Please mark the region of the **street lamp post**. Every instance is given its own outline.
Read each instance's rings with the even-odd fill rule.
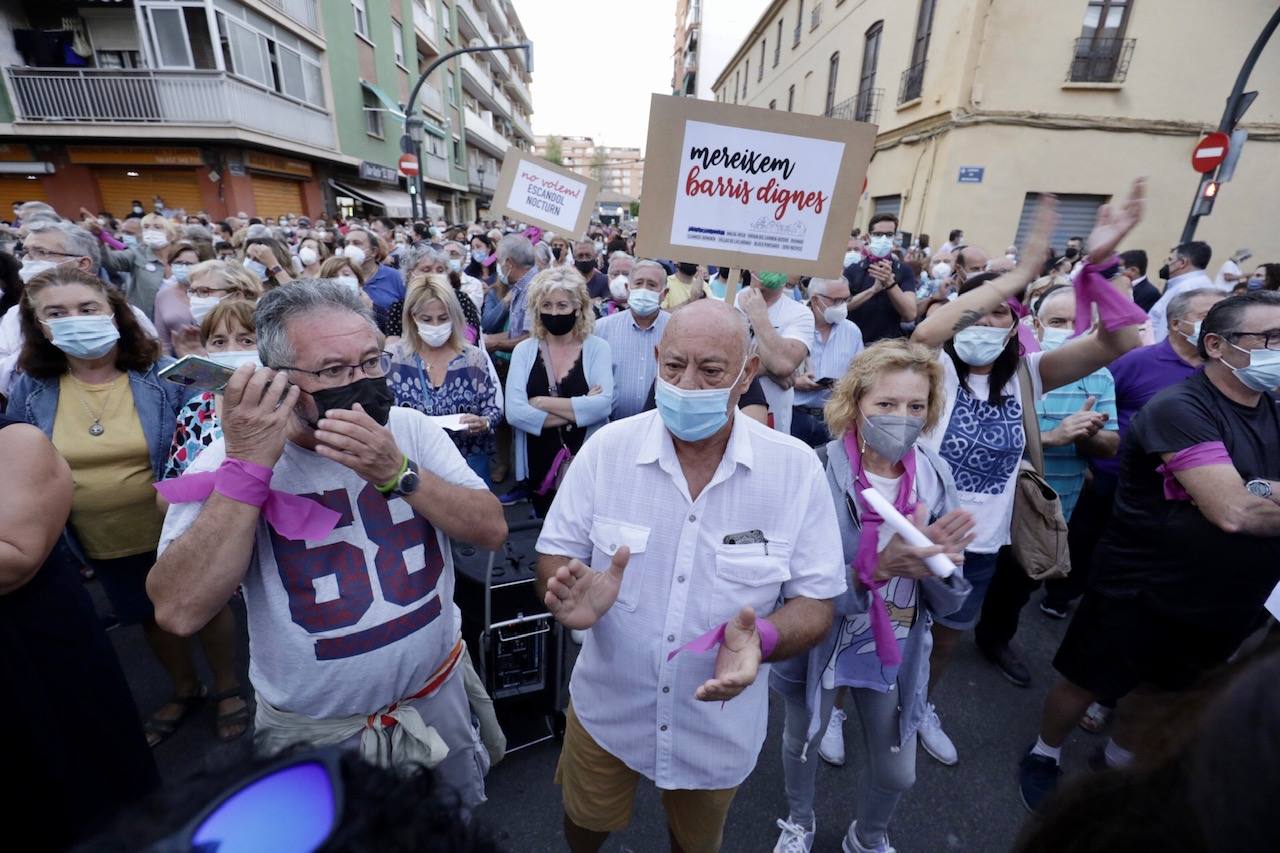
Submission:
[[[517,44],[489,46],[478,44],[476,39],[472,45],[454,50],[437,58],[421,73],[410,93],[405,110],[405,123],[406,133],[402,140],[401,145],[403,153],[414,153],[418,162],[418,175],[414,178],[417,191],[413,196],[414,218],[419,218],[420,212],[425,212],[425,206],[422,202],[422,179],[423,169],[421,144],[425,135],[425,120],[420,116],[415,114],[419,92],[432,72],[447,61],[461,54],[516,50],[525,50],[525,65],[528,71],[532,73],[533,63],[533,44],[528,42]],[[406,145],[412,146],[412,151]]]
[[[480,193],[477,198],[476,213],[476,218],[478,222],[480,218],[480,205],[486,188],[484,177],[486,169],[483,161],[477,165],[477,170],[480,187]]]

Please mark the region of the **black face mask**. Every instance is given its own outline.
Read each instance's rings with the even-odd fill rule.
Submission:
[[[698,268],[698,264],[684,263],[678,263],[677,268],[680,273],[690,276],[696,274]]]
[[[563,335],[568,333],[573,329],[576,322],[576,314],[572,313],[569,314],[557,315],[541,312],[540,317],[542,324],[549,334],[557,336]]]
[[[1165,264],[1159,269],[1158,274],[1161,279],[1167,281],[1170,276],[1170,270],[1168,264]]]
[[[1065,250],[1064,257],[1071,259],[1075,259],[1079,254],[1079,249],[1075,247],[1067,247]]]
[[[383,427],[388,423],[390,411],[394,403],[394,397],[385,377],[366,377],[346,385],[310,393],[322,417],[329,409],[352,409],[355,403],[359,403],[367,414]]]
[[[574,263],[575,268],[585,277],[590,277],[594,272],[596,268],[594,260],[576,260]]]
[[[556,246],[551,249],[553,256],[557,261],[561,259],[563,252],[563,247]]]

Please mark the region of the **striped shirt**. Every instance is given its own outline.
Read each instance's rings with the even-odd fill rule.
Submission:
[[[815,379],[830,378],[838,379],[844,375],[852,361],[864,348],[861,331],[852,321],[844,320],[832,326],[827,339],[823,341],[820,332],[815,328],[808,361],[808,371]],[[794,406],[822,407],[831,395],[830,387],[814,391],[795,391]]]
[[[1118,421],[1114,380],[1107,368],[1102,368],[1080,380],[1044,394],[1037,403],[1036,409],[1042,434],[1054,429],[1069,415],[1079,411],[1090,396],[1097,398],[1092,410],[1108,415],[1102,429],[1114,431],[1118,430]],[[1045,478],[1060,496],[1064,517],[1069,521],[1082,489],[1088,460],[1072,445],[1044,448]]]
[[[637,325],[632,310],[618,312],[595,322],[594,334],[609,343],[612,356],[614,383],[613,419],[626,418],[643,411],[649,391],[655,381],[657,366],[655,350],[670,317],[668,312],[660,311],[647,330]]]
[[[531,332],[532,324],[527,311],[527,295],[530,284],[539,271],[536,266],[530,268],[512,287],[512,295],[507,333],[510,339],[516,339]]]

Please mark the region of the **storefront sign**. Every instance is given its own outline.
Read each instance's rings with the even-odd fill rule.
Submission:
[[[585,234],[600,188],[598,182],[515,148],[509,148],[504,159],[490,210],[539,227],[572,237]]]
[[[69,162],[82,164],[131,165],[157,165],[198,166],[204,164],[198,148],[138,148],[123,146],[73,146],[68,148]]]
[[[244,163],[248,168],[260,171],[276,173],[295,177],[312,178],[312,168],[309,162],[252,151],[245,151]]]
[[[807,275],[838,276],[874,141],[876,128],[870,124],[738,106],[688,98],[654,95],[651,102],[642,203],[643,215],[636,248],[640,256]]]
[[[361,179],[393,185],[400,184],[396,168],[367,161],[361,161],[359,169],[359,175]]]

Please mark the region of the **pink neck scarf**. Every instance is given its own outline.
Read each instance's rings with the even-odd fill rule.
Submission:
[[[877,656],[884,665],[898,665],[901,661],[901,653],[881,590],[889,581],[874,578],[878,562],[878,532],[884,519],[863,501],[860,494],[864,489],[873,488],[863,466],[860,449],[854,431],[848,431],[844,437],[844,445],[855,479],[854,499],[860,510],[861,533],[858,547],[852,567],[860,583],[869,590],[871,598],[870,621]],[[898,493],[893,502],[893,507],[909,518],[917,505],[911,499],[916,475],[916,452],[913,446],[903,458],[904,473],[900,480]]]

